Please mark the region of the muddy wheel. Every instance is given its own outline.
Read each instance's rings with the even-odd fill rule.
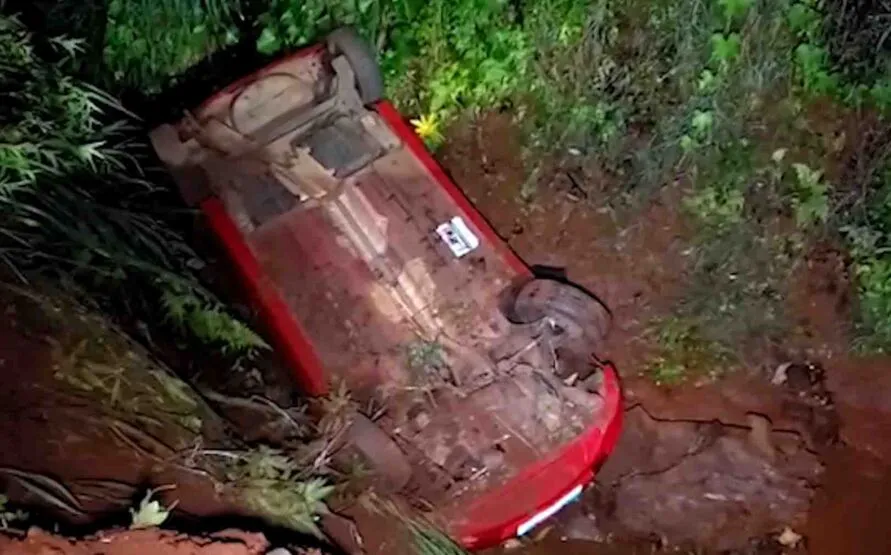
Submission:
[[[343,55],[348,61],[355,75],[356,84],[360,97],[365,104],[370,104],[381,100],[384,96],[384,83],[375,55],[371,47],[352,27],[342,27],[329,34],[327,40],[330,50],[335,54]]]
[[[507,314],[508,319],[517,324],[530,324],[545,321],[561,336],[570,341],[583,340],[594,350],[599,348],[608,331],[611,318],[609,311],[599,300],[582,289],[568,283],[547,279],[535,279],[520,287]]]

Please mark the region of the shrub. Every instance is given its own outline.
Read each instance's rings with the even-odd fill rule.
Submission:
[[[240,36],[235,22],[240,6],[240,0],[108,0],[106,32],[104,39],[103,59],[105,67],[102,77],[107,84],[129,86],[148,93],[158,92],[171,77],[183,72],[209,54],[223,46],[236,42]]]
[[[870,352],[891,352],[891,167],[886,159],[886,169],[878,178],[873,190],[862,201],[864,206],[856,207],[846,214],[847,225],[841,226],[841,231],[848,243],[853,260],[854,275],[859,295],[859,302],[856,325],[855,348]]]
[[[242,353],[265,344],[258,336],[226,314],[214,297],[200,285],[189,269],[200,261],[161,213],[168,204],[165,191],[145,179],[139,162],[147,152],[137,120],[106,94],[65,74],[64,67],[78,51],[79,42],[59,38],[49,39],[46,44],[38,44],[15,18],[4,16],[0,18],[0,83],[6,93],[0,116],[0,261],[22,280],[35,273],[48,274],[88,290],[98,298],[131,310],[157,312],[163,303],[169,314],[202,339]],[[38,45],[55,53],[58,61],[51,62],[37,54]],[[186,299],[183,312],[173,312],[171,299]]]

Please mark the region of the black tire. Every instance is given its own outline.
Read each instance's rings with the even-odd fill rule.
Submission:
[[[374,52],[369,44],[352,27],[342,27],[331,32],[327,38],[328,47],[331,52],[346,57],[355,74],[356,86],[363,103],[371,104],[384,98],[385,89],[382,76]]]
[[[519,288],[506,315],[508,319],[517,324],[530,324],[542,321],[546,318],[570,341],[581,340],[598,349],[608,333],[611,320],[611,315],[607,308],[596,298],[579,287],[559,281],[547,279],[533,279]]]

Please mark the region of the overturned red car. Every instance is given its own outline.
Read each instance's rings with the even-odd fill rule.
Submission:
[[[420,500],[431,518],[468,549],[486,548],[528,531],[574,499],[593,478],[595,468],[614,448],[621,426],[621,396],[615,369],[594,356],[608,328],[610,313],[593,295],[563,280],[540,278],[505,244],[444,173],[394,107],[383,98],[383,83],[372,52],[352,30],[340,29],[319,44],[305,48],[219,91],[180,121],[154,129],[152,144],[178,183],[185,201],[199,207],[242,279],[275,348],[289,364],[306,395],[325,395],[331,383],[346,383],[355,399],[381,407],[372,418],[358,417],[351,433],[353,441],[395,492]]]

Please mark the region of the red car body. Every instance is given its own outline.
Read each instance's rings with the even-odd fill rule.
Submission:
[[[621,425],[621,393],[615,369],[609,364],[550,362],[542,345],[565,345],[566,331],[552,319],[504,316],[504,299],[536,281],[531,269],[506,245],[445,173],[393,105],[384,99],[337,100],[345,80],[361,79],[336,58],[348,56],[329,44],[306,48],[222,89],[181,122],[153,134],[153,142],[190,202],[196,204],[232,262],[273,345],[289,365],[298,384],[310,396],[326,395],[332,381],[345,381],[359,401],[377,400],[389,408],[376,423],[405,456],[413,474],[395,488],[427,500],[430,517],[467,549],[487,548],[524,533],[578,496],[617,441]],[[569,370],[552,375],[549,364]],[[572,288],[573,308],[580,290]]]

